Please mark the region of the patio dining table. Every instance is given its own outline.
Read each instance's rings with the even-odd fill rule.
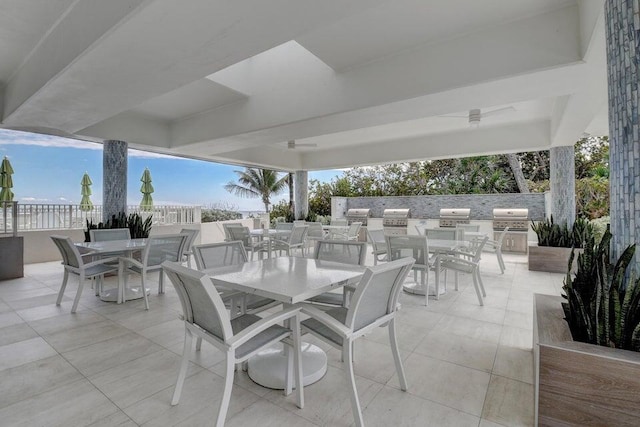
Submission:
[[[216,286],[220,286],[273,299],[281,302],[286,306],[298,303],[336,288],[349,284],[357,283],[365,272],[365,267],[327,261],[296,257],[278,257],[268,259],[248,262],[240,265],[204,270],[209,275]],[[285,372],[287,365],[287,356],[281,345],[277,344],[251,358],[248,363],[248,374],[253,381],[265,387],[276,389],[283,389],[285,384]],[[309,385],[321,379],[327,371],[327,354],[317,346],[307,343],[302,343],[302,352],[304,384]]]
[[[271,258],[271,251],[272,243],[273,239],[280,239],[287,238],[291,234],[291,230],[265,229],[254,229],[249,231],[252,237],[257,237],[260,241],[264,241],[266,238],[266,244],[267,258]]]
[[[75,243],[81,254],[107,255],[126,253],[129,258],[136,252],[144,250],[147,244],[148,239],[126,239],[120,240]],[[121,303],[125,300],[131,300],[143,298],[144,296],[141,290],[141,286],[135,287],[125,287],[122,281],[122,275],[123,263],[120,262],[118,278],[118,287],[104,290],[99,294],[99,298],[103,301]]]

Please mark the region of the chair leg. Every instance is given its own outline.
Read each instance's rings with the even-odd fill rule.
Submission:
[[[196,351],[201,351],[202,339],[201,337],[198,337],[196,341]]]
[[[294,366],[296,378],[297,398],[297,405],[301,410],[304,406],[304,385],[303,383],[304,379],[302,362],[300,328],[300,319],[298,313],[293,321],[292,329],[293,331],[293,343],[294,347],[293,351],[294,355]]]
[[[472,273],[473,282],[476,293],[479,303],[480,306],[483,306],[483,299],[482,295],[477,278],[476,274],[474,273]]]
[[[67,284],[69,276],[69,272],[65,268],[64,272],[63,283],[62,281],[61,287],[59,291],[58,296],[56,301],[56,305],[59,306],[61,303]]]
[[[399,378],[401,390],[406,391],[408,387],[404,370],[398,346],[396,326],[395,319],[392,319],[389,323],[389,334],[391,346],[397,373]]]
[[[343,340],[346,341],[343,345],[346,350],[345,360],[344,362],[346,367],[351,395],[352,412],[353,412],[355,423],[357,427],[362,427],[364,424],[360,404],[357,393],[353,365],[353,359],[352,355],[353,351],[353,342],[350,340]]]
[[[480,273],[479,267],[478,266],[475,270],[475,275],[476,273],[478,281],[483,297],[486,297],[486,293],[482,279]]]
[[[158,288],[158,294],[164,294],[164,288],[163,277],[164,275],[162,270],[161,269],[159,273]]]
[[[83,287],[84,287],[85,277],[83,273],[80,273],[79,277],[79,281],[78,288],[74,301],[71,311],[71,313],[75,313],[82,293]]]
[[[226,416],[228,410],[231,394],[233,384],[235,363],[235,355],[233,351],[226,352],[226,363],[225,382],[224,387],[223,396],[220,403],[219,410],[216,422],[216,427],[223,427],[225,422]]]
[[[147,297],[146,286],[146,274],[143,274],[142,277],[142,290],[145,303],[145,309],[148,310],[149,310],[148,296]],[[127,291],[125,290],[127,289],[123,289],[123,292]],[[160,274],[162,275],[162,270]]]
[[[505,268],[505,266],[501,251],[501,249],[497,249],[496,252],[496,254],[500,269],[501,269],[501,274],[504,274]]]
[[[185,380],[188,367],[191,350],[192,340],[193,336],[191,332],[185,326],[185,335],[184,340],[183,353],[180,367],[171,403],[171,405],[177,405],[179,402],[183,385]]]

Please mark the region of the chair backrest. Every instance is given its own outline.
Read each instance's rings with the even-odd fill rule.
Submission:
[[[372,230],[367,227],[367,233],[369,242],[371,242],[374,251],[386,250],[386,243],[384,231],[383,229]]]
[[[321,240],[316,243],[314,254],[313,253],[314,259],[337,262],[348,264],[364,266],[366,255],[366,242],[355,242],[331,240]]]
[[[428,238],[424,236],[406,235],[399,236],[386,236],[387,244],[387,253],[390,260],[395,260],[403,258],[413,258],[415,262],[416,267],[420,266],[424,267],[428,266],[429,255],[428,242]]]
[[[415,225],[415,229],[416,229],[418,235],[425,235],[425,230],[427,227],[427,221],[425,220],[421,220]]]
[[[296,224],[292,229],[289,239],[289,245],[298,245],[304,243],[308,230],[308,226],[304,225],[300,225]]]
[[[242,264],[247,261],[247,254],[241,241],[233,241],[231,242],[217,243],[193,246],[193,250],[194,256],[198,270]]]
[[[333,226],[347,226],[348,224],[347,219],[339,218],[341,219],[333,219],[330,221],[330,225]]]
[[[130,230],[127,228],[116,228],[114,229],[95,229],[89,230],[90,238],[92,242],[108,241],[119,240],[130,240],[131,238]]]
[[[146,267],[157,266],[161,265],[165,261],[180,262],[184,250],[183,250],[188,234],[175,234],[173,235],[167,235],[150,237],[147,242],[147,245],[142,255],[142,262]]]
[[[356,238],[362,225],[362,222],[352,222],[350,226],[349,227],[347,235],[348,235],[348,238]]]
[[[219,339],[224,342],[233,336],[230,319],[223,302],[211,280],[208,276],[200,272],[182,266],[176,263],[164,261],[162,267],[177,291],[183,310],[183,315],[186,322],[197,325]]]
[[[324,231],[322,227],[322,223],[318,222],[311,222],[306,224],[308,225],[307,237],[319,238],[323,238],[324,236]]]
[[[304,225],[306,224],[306,220],[295,220],[294,219],[293,224],[300,224]]]
[[[70,238],[66,236],[52,235],[51,238],[56,246],[60,252],[63,259],[63,263],[64,265],[76,268],[81,268],[83,265],[83,261],[78,249],[75,246]]]
[[[234,226],[232,227],[228,227],[230,241],[242,241],[245,247],[249,247],[251,243],[251,238],[250,231],[248,227],[240,226]]]
[[[243,227],[242,223],[236,222],[234,223],[224,223],[222,224],[224,233],[225,235],[225,240],[230,241],[228,240],[232,240],[229,232],[229,228],[232,227]]]
[[[404,258],[381,265],[367,268],[351,300],[345,323],[346,326],[356,331],[393,312],[397,309],[397,304],[404,280],[414,264],[414,260],[410,258]]]
[[[456,224],[456,228],[466,230],[464,231],[473,232],[479,232],[480,225],[470,224]]]
[[[192,247],[196,237],[199,233],[199,230],[196,229],[184,228],[180,230],[180,234],[187,234],[188,236],[184,246],[184,252],[188,252],[190,251]]]
[[[459,231],[455,228],[425,228],[425,234],[428,239],[441,240],[459,240]]]
[[[281,222],[277,222],[275,225],[275,229],[278,230],[292,230],[294,226],[294,224],[292,223]]]
[[[498,238],[495,243],[495,248],[501,248],[503,240],[509,229],[509,228],[510,227],[506,226],[503,231],[499,234]]]
[[[484,236],[483,238],[478,238],[471,241],[470,253],[473,262],[477,263],[481,260],[482,251],[485,245],[488,240],[488,236]]]

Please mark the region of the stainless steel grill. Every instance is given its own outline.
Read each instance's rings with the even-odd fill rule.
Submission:
[[[367,226],[368,219],[370,215],[370,209],[348,209],[346,216],[349,226],[353,222],[361,222],[363,226]]]
[[[383,213],[383,228],[386,235],[407,235],[408,220],[410,216],[410,209],[385,209]]]
[[[514,209],[493,209],[493,229],[497,231],[502,230],[508,226],[510,231],[527,231],[529,222],[528,209],[524,208],[518,208]]]
[[[458,224],[469,224],[470,213],[470,209],[468,208],[452,209],[444,208],[440,210],[439,225],[441,227],[454,227]]]

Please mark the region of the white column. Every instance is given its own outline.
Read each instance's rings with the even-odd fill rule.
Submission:
[[[127,189],[128,145],[126,141],[108,140],[103,142],[103,221],[105,222],[121,212],[127,213]]]
[[[309,213],[308,206],[308,171],[296,171],[294,179],[294,193],[295,215],[295,219],[305,219]]]

